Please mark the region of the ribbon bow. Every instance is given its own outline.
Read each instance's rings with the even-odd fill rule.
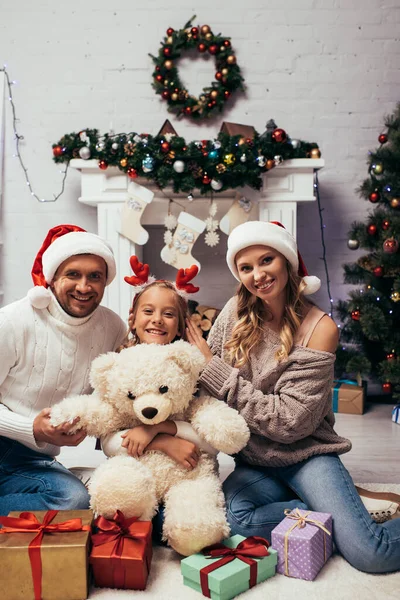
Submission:
[[[179,236],[182,240],[186,240],[188,243],[192,243],[194,240],[194,236],[193,232],[187,230],[187,229],[184,228],[179,231]]]
[[[117,510],[112,521],[101,516],[97,518],[95,522],[98,532],[92,535],[92,540],[94,547],[115,541],[115,543],[110,558],[114,566],[114,583],[117,588],[124,588],[125,582],[125,571],[121,561],[125,540],[131,540],[142,543],[146,541],[147,535],[146,531],[135,531],[134,524],[138,521],[138,517],[133,517],[126,519],[122,512]]]
[[[289,577],[289,566],[288,562],[289,546],[289,535],[296,527],[303,528],[309,523],[314,525],[321,529],[326,534],[331,535],[330,531],[319,521],[314,519],[308,518],[312,511],[309,511],[302,515],[298,507],[293,510],[289,509],[285,509],[284,513],[287,518],[297,521],[286,531],[284,538],[284,545],[285,567],[285,575]],[[326,539],[324,534],[324,559],[326,562]]]
[[[20,513],[20,517],[0,517],[0,523],[4,526],[0,530],[0,534],[13,533],[30,533],[37,532],[37,535],[33,538],[28,547],[28,551],[30,560],[33,581],[35,600],[41,600],[42,594],[42,577],[41,544],[45,533],[56,533],[86,531],[90,531],[90,526],[83,526],[81,518],[74,518],[61,523],[51,524],[59,511],[55,510],[50,510],[45,514],[42,524],[32,512],[24,512]]]
[[[189,248],[188,244],[182,244],[180,240],[178,239],[177,238],[174,242],[174,246],[181,254],[185,254],[188,253],[189,249]]]
[[[269,556],[268,548],[270,544],[266,539],[256,536],[251,536],[240,542],[236,548],[230,548],[222,544],[214,544],[203,549],[202,553],[206,555],[206,558],[216,558],[221,557],[221,559],[205,567],[200,570],[200,582],[203,595],[210,598],[210,592],[208,584],[208,574],[214,570],[236,559],[241,560],[250,566],[250,587],[256,586],[257,580],[257,562],[253,559]]]

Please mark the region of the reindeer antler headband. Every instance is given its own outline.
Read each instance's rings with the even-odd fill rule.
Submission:
[[[158,280],[153,276],[149,274],[149,265],[141,263],[138,259],[136,255],[130,256],[130,264],[134,275],[124,277],[124,280],[129,284],[135,287],[136,295],[143,291],[147,286],[156,281],[167,281],[165,280]],[[182,296],[186,299],[187,294],[196,293],[200,288],[193,285],[190,281],[194,279],[198,272],[198,268],[195,264],[190,267],[185,269],[182,268],[178,270],[175,282],[171,282],[174,286],[178,294]]]

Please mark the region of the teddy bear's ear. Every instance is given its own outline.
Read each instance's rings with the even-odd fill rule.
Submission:
[[[115,364],[118,353],[114,352],[109,352],[109,353],[101,355],[94,359],[91,365],[90,378],[90,383],[92,387],[98,391],[102,395],[106,395],[108,387],[107,383],[108,379],[109,371],[113,366]]]
[[[185,373],[190,373],[197,378],[200,372],[206,363],[204,356],[198,348],[185,341],[181,340],[164,347],[168,349],[168,357],[176,362],[182,369]]]

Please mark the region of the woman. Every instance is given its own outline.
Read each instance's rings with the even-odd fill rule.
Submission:
[[[400,570],[400,518],[381,524],[375,523],[364,506],[349,474],[338,456],[350,450],[351,442],[337,435],[333,428],[334,420],[331,404],[334,356],[338,341],[336,323],[304,297],[320,288],[320,280],[308,276],[292,236],[279,223],[247,222],[234,229],[228,240],[227,263],[232,273],[241,282],[237,295],[229,301],[219,316],[209,337],[210,349],[193,326],[188,322],[188,339],[202,350],[208,362],[200,377],[200,382],[209,393],[225,401],[243,415],[251,431],[250,442],[237,458],[235,471],[225,481],[224,488],[232,533],[246,536],[257,535],[270,538],[271,531],[284,517],[284,510],[296,507],[333,514],[334,540],[339,551],[356,568],[373,574]]]

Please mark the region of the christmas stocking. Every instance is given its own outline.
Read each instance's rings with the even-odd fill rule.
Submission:
[[[221,220],[219,224],[220,230],[227,235],[229,235],[235,227],[249,220],[252,207],[252,201],[244,197],[237,194],[235,200],[228,211]]]
[[[140,220],[143,212],[148,204],[153,200],[154,194],[152,191],[134,182],[130,182],[128,188],[129,199],[125,203],[122,210],[121,219],[121,225],[120,234],[127,238],[136,244],[141,245],[145,244],[149,238],[149,234],[141,225]]]
[[[170,244],[164,246],[161,251],[161,257],[163,261],[175,267],[176,269],[185,268],[195,265],[200,269],[201,267],[200,263],[192,256],[191,251],[195,242],[200,234],[204,231],[206,224],[201,220],[185,212],[181,212],[178,218],[178,223]]]

